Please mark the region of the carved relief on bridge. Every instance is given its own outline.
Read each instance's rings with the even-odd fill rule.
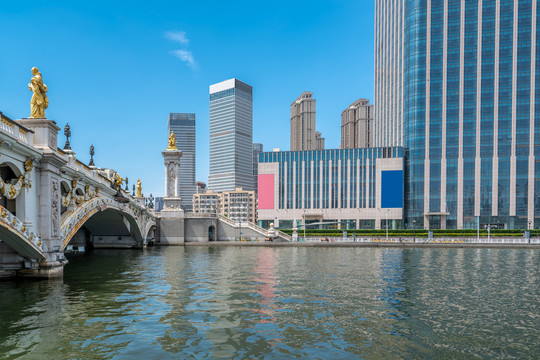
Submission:
[[[59,185],[58,180],[52,179],[51,183],[52,185],[51,209],[52,213],[52,229],[51,233],[53,237],[58,237],[58,231],[60,223],[59,218],[60,214],[59,201]]]

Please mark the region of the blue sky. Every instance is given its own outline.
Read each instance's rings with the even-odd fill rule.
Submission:
[[[3,30],[0,39],[0,111],[14,119],[28,117],[31,93],[27,87],[33,65],[38,67],[47,85],[50,104],[45,114],[62,128],[69,122],[72,132],[71,145],[78,159],[88,163],[90,144],[95,146],[97,166],[114,168],[132,181],[141,178],[144,194],[163,195],[164,173],[161,152],[167,145],[167,120],[169,112],[195,112],[197,119],[197,179],[206,182],[208,174],[209,85],[234,77],[254,86],[253,141],[263,143],[266,152],[276,147],[289,150],[289,105],[304,91],[312,91],[317,101],[317,129],[324,134],[327,149],[340,147],[340,112],[357,98],[364,97],[373,101],[373,1],[280,1],[265,2],[237,1],[133,1],[122,3],[103,1],[16,1],[4,2],[0,8],[0,22]],[[62,148],[65,138],[61,130],[59,144]]]

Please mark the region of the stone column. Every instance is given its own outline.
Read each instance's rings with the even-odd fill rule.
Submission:
[[[60,129],[53,120],[41,119],[23,119],[18,122],[34,131],[34,146],[43,151],[43,155],[38,166],[39,170],[39,183],[37,183],[39,196],[39,203],[37,231],[42,241],[42,245],[46,258],[40,262],[38,269],[24,269],[18,274],[23,276],[43,278],[62,277],[63,273],[63,267],[67,262],[63,254],[61,232],[61,198],[60,169],[68,162],[57,153],[57,134]]]
[[[160,229],[159,234],[160,234],[158,244],[163,245],[179,245],[183,244],[185,240],[184,231],[184,212],[181,207],[181,199],[179,195],[180,186],[178,173],[179,174],[180,159],[182,155],[182,151],[169,149],[162,152],[165,168],[165,195],[163,201],[163,208],[159,222]]]

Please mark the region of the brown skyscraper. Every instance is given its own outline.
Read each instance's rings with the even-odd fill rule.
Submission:
[[[374,138],[373,133],[373,105],[369,105],[369,100],[365,99],[358,99],[342,112],[341,117],[341,148],[359,148],[372,147]]]
[[[291,151],[312,150],[324,149],[324,139],[321,135],[321,133],[315,130],[316,120],[316,102],[311,92],[305,91],[292,103],[290,112],[291,116],[290,122],[291,126]]]

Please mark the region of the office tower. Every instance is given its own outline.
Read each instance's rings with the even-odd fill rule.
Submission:
[[[398,146],[403,146],[403,96],[405,90],[403,85],[404,43],[405,2],[410,2],[403,0],[375,0],[375,49],[374,72],[374,141],[373,146],[379,147]]]
[[[258,176],[258,166],[259,154],[264,151],[263,150],[263,144],[259,143],[253,143],[253,168],[254,184],[254,188],[256,195],[257,193],[257,188],[258,180],[257,182]]]
[[[448,1],[396,1],[378,0],[376,4],[376,57],[376,102],[376,121],[394,121],[395,117],[379,118],[379,110],[393,114],[400,86],[403,102],[403,144],[406,150],[405,214],[410,227],[439,228],[540,228],[540,222],[534,219],[540,215],[540,168],[537,155],[540,141],[539,103],[539,54],[537,50],[537,2],[512,0]],[[391,133],[383,133],[376,136],[392,141]],[[400,63],[405,72],[398,72]],[[398,52],[400,43],[404,53]]]
[[[252,87],[236,79],[231,79],[210,86],[210,169],[208,181],[208,189],[218,192],[232,190],[239,187],[249,190],[254,190],[252,147]]]
[[[291,104],[290,113],[290,125],[291,151],[310,150],[324,149],[324,140],[319,132],[316,132],[316,102],[311,92],[305,91]]]
[[[373,105],[369,105],[369,100],[365,99],[358,99],[342,112],[341,117],[341,148],[358,148],[373,147]]]
[[[155,200],[155,207],[154,211],[156,212],[160,212],[163,209],[164,205],[163,197],[156,197]]]
[[[182,151],[182,156],[179,169],[180,191],[180,196],[182,199],[182,206],[184,211],[188,212],[192,211],[192,197],[195,192],[196,153],[196,138],[195,113],[170,113],[168,121],[168,133],[174,132],[178,149]]]

